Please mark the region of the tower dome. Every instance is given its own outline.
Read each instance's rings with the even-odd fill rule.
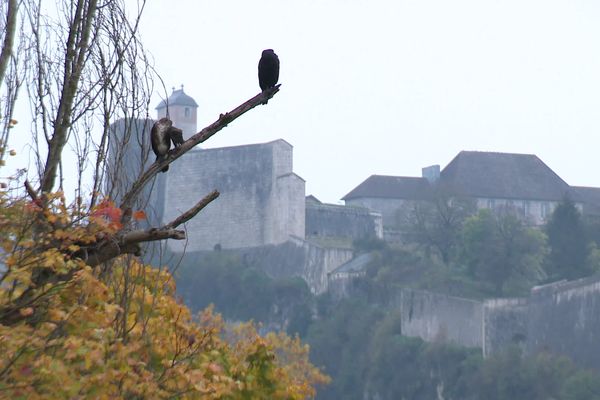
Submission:
[[[158,119],[168,116],[173,122],[173,125],[183,130],[184,136],[189,137],[197,132],[197,111],[198,105],[195,100],[184,92],[183,85],[181,85],[181,88],[177,90],[173,88],[172,92],[167,100],[163,100],[156,106],[157,116]]]

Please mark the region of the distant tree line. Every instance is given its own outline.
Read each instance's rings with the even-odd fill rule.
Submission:
[[[403,337],[398,313],[384,313],[381,308],[371,304],[363,297],[355,297],[336,304],[310,326],[306,340],[311,345],[311,360],[333,378],[331,384],[319,390],[317,398],[322,400],[337,399],[359,400],[368,399],[397,399],[428,400],[432,399],[461,400],[585,400],[600,399],[600,374],[596,371],[578,368],[566,358],[544,353],[529,357],[524,356],[519,347],[512,347],[483,360],[480,350],[439,343],[427,343],[418,338]]]
[[[329,294],[314,297],[302,279],[272,279],[259,269],[247,266],[238,254],[218,250],[199,257],[187,257],[177,272],[178,290],[192,309],[199,310],[211,304],[227,318],[234,321],[253,319],[268,329],[279,328],[300,336],[310,347],[310,360],[332,377],[332,383],[318,390],[317,399],[469,399],[514,400],[548,399],[567,400],[600,399],[600,376],[597,372],[578,368],[568,359],[546,353],[526,358],[518,347],[510,348],[484,360],[479,349],[471,349],[439,343],[428,343],[402,335],[399,314],[386,307],[395,288],[405,286],[472,298],[525,295],[532,285],[562,279],[574,279],[594,273],[600,264],[597,244],[600,238],[600,225],[598,221],[583,217],[572,201],[566,199],[559,204],[544,227],[529,227],[514,213],[475,209],[468,201],[439,199],[438,203],[420,206],[411,216],[410,242],[403,245],[391,245],[379,239],[367,238],[353,242],[356,254],[370,252],[373,256],[364,277],[353,281],[350,298],[337,301]]]
[[[473,203],[467,200],[438,195],[434,201],[417,205],[398,214],[408,228],[405,233],[408,244],[413,244],[433,263],[438,262],[451,270],[453,275],[478,282],[486,295],[497,296],[522,294],[534,284],[565,279],[576,279],[590,275],[600,269],[600,254],[597,249],[600,238],[600,220],[590,217],[584,219],[574,202],[567,198],[560,202],[543,227],[530,227],[515,210],[508,208],[493,211],[486,209],[476,210]]]

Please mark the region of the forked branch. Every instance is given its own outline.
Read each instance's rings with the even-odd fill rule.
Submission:
[[[205,141],[239,117],[248,111],[270,99],[279,91],[280,84],[275,87],[265,90],[229,112],[221,115],[216,121],[191,137],[180,146],[171,151],[166,158],[162,162],[152,164],[148,170],[135,182],[123,198],[120,208],[126,210],[131,208],[139,194],[148,182],[155,176],[165,167],[200,143]],[[129,220],[122,220],[125,225]],[[126,219],[127,213],[123,213]]]

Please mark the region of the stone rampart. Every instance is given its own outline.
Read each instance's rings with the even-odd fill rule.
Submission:
[[[537,287],[532,289],[529,301],[527,339],[527,352],[533,354],[543,350],[549,350],[556,353],[567,355],[582,365],[600,369],[600,315],[600,279],[597,275],[592,277],[570,282],[563,282]]]
[[[242,254],[244,264],[262,270],[270,276],[275,278],[290,277],[298,276],[304,279],[313,293],[320,294],[327,290],[327,274],[352,258],[353,253],[352,249],[322,247],[299,238],[292,237],[289,241],[281,244],[239,249],[235,250]]]
[[[267,143],[221,148],[196,150],[186,153],[179,162],[173,163],[166,175],[163,221],[170,221],[191,207],[212,190],[217,189],[220,193],[220,197],[207,206],[201,213],[187,223],[188,242],[176,241],[168,242],[172,251],[181,252],[186,245],[188,251],[202,251],[211,250],[216,246],[227,249],[272,245],[286,242],[291,235],[304,237],[304,180],[292,172],[292,146],[282,140]]]
[[[321,204],[306,202],[306,236],[333,237],[345,237],[353,239],[369,238],[372,237],[382,238],[383,234],[382,219],[381,214],[373,212],[365,208],[345,206],[329,204]]]
[[[402,334],[408,336],[414,336],[430,342],[437,341],[453,343],[469,347],[482,347],[482,306],[481,302],[424,291],[409,289],[400,289],[400,306]]]

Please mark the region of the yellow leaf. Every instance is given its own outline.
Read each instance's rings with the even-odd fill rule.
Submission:
[[[19,312],[24,317],[32,315],[34,311],[32,307],[28,307],[26,308],[20,309]]]

